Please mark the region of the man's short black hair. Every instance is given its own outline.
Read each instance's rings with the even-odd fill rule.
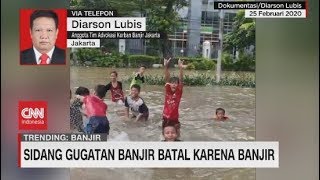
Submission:
[[[137,92],[140,92],[141,88],[138,84],[134,84],[130,87],[132,88],[130,89],[135,88],[139,91]]]
[[[218,108],[216,109],[216,113],[217,115],[218,111],[222,111],[225,115],[225,110],[222,108]]]
[[[103,98],[105,97],[106,93],[106,87],[103,85],[97,85],[95,88],[95,92],[98,97],[102,99]]]
[[[77,88],[75,92],[76,95],[85,96],[90,94],[90,92],[88,88],[84,87],[81,87],[81,86]]]
[[[38,18],[42,17],[53,18],[55,22],[56,30],[58,27],[58,17],[56,13],[54,11],[50,10],[37,10],[33,12],[30,17],[30,27],[32,30],[33,26],[33,21]]]

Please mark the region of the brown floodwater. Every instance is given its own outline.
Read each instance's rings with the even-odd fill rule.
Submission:
[[[181,138],[184,141],[250,141],[255,140],[255,88],[243,88],[232,86],[211,86],[191,87],[185,86],[180,106]],[[80,180],[84,179],[89,180],[111,179],[118,180],[126,179],[141,180],[201,179],[224,180],[251,180],[255,179],[255,169],[226,169],[222,168],[204,169],[181,168],[177,169],[132,169],[128,168],[82,169],[71,169],[71,180]],[[149,108],[150,114],[148,121],[135,123],[122,120],[116,113],[121,107],[110,104],[110,94],[108,93],[105,100],[109,107],[108,112],[108,118],[110,122],[110,141],[161,141],[161,130],[162,114],[164,98],[164,86],[147,85],[143,85],[141,95]],[[107,84],[109,81],[109,74],[113,69],[109,68],[79,67],[70,67],[71,74],[70,87],[73,92],[78,86],[84,86],[91,89],[98,84]],[[219,107],[226,109],[226,114],[231,120],[222,122],[213,121],[215,111]],[[133,74],[136,69],[117,69],[119,80],[124,79]],[[163,75],[163,69],[147,69],[146,75],[154,74]],[[125,94],[129,93],[128,88],[130,84],[124,84]],[[192,74],[196,71],[186,71],[185,74]],[[214,73],[212,72],[196,72],[199,73]],[[177,74],[176,70],[172,73]]]

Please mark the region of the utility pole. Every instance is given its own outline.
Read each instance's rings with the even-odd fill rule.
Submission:
[[[220,16],[219,23],[219,43],[218,56],[216,70],[216,82],[219,83],[221,78],[221,66],[223,50],[223,39],[224,23],[224,13],[223,9],[220,9],[219,18]]]

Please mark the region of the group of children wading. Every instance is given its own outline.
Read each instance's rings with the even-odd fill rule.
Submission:
[[[89,89],[85,87],[78,87],[75,92],[76,97],[72,99],[70,107],[70,122],[71,128],[88,134],[97,133],[104,133],[109,134],[110,127],[107,115],[108,107],[104,100],[107,92],[110,91],[112,103],[125,107],[124,117],[128,120],[143,121],[147,121],[149,117],[149,109],[140,94],[142,84],[145,83],[145,78],[144,73],[146,68],[145,66],[141,66],[133,78],[130,85],[130,94],[127,96],[124,95],[122,82],[118,81],[118,74],[115,70],[110,73],[110,77],[111,81],[106,85],[99,84],[95,86],[93,93],[90,93]],[[170,77],[169,66],[170,59],[164,59],[165,93],[165,98],[162,116],[162,132],[164,139],[163,141],[179,141],[180,134],[179,107],[183,91],[183,61],[179,59],[178,62],[179,73],[178,77]],[[229,119],[225,115],[225,110],[219,107],[216,111],[215,119],[222,121]],[[70,100],[71,98],[71,89],[70,91]],[[86,117],[83,120],[83,115]]]

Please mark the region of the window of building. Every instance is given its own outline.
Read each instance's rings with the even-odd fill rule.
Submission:
[[[219,12],[214,12],[214,13],[213,17],[214,15],[213,20],[215,22],[219,22]]]
[[[212,25],[214,20],[214,12],[206,11],[202,11],[201,22],[203,24],[208,25]]]
[[[206,20],[206,11],[202,11],[201,20],[201,24],[204,24]]]
[[[202,0],[202,4],[205,5],[209,4],[208,3],[208,0]]]
[[[229,16],[231,21],[235,21],[234,20],[236,16],[236,13],[230,13]]]

